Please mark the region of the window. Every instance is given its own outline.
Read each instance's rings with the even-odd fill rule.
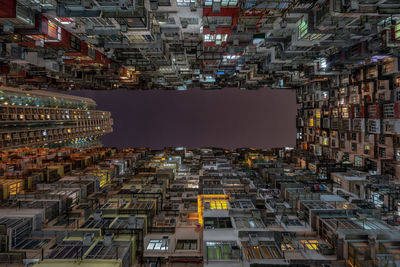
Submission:
[[[179,240],[177,241],[176,250],[197,250],[197,240]]]
[[[168,246],[169,240],[166,238],[164,239],[150,240],[148,246],[147,245],[147,250],[164,250],[164,251],[168,250]]]
[[[355,167],[362,167],[363,165],[363,158],[360,156],[355,156],[355,164],[354,162]]]
[[[239,59],[240,57],[240,55],[224,55],[223,58],[223,62],[231,61],[235,61]]]
[[[385,145],[385,136],[384,135],[380,135],[379,138],[379,144],[384,145]]]
[[[196,3],[196,1],[194,0],[177,0],[177,5],[180,6],[188,6],[192,3]]]
[[[357,143],[352,143],[351,146],[352,151],[357,151]]]
[[[216,229],[233,228],[232,225],[232,223],[230,217],[205,217],[204,220],[204,228],[207,229]]]
[[[301,20],[301,22],[298,29],[299,31],[299,39],[303,38],[307,33],[308,31],[308,26],[306,21],[303,17]]]
[[[379,151],[379,157],[384,158],[386,157],[386,149],[385,148],[381,148],[380,146]]]
[[[345,141],[341,140],[339,142],[339,147],[344,149],[345,147]]]
[[[385,124],[385,130],[386,132],[390,132],[394,131],[394,125],[390,124]]]
[[[299,240],[299,241],[302,245],[304,249],[313,250],[318,250],[318,246],[319,242],[316,240]]]
[[[78,51],[80,50],[80,39],[79,39],[73,35],[71,35],[71,48]]]
[[[236,6],[238,2],[237,0],[222,0],[222,4],[220,5],[225,6]]]
[[[18,194],[22,189],[22,183],[20,182],[12,184],[9,187],[9,194],[12,195]]]
[[[283,259],[281,251],[275,242],[263,241],[258,241],[257,244],[253,244],[254,242],[251,243],[247,241],[242,241],[243,250],[247,260],[258,259]]]
[[[185,23],[189,25],[195,25],[199,24],[199,19],[194,17],[192,18],[180,18],[181,24],[185,24]]]
[[[204,42],[218,42],[216,43],[226,42],[227,40],[228,34],[204,34],[203,37]]]
[[[251,209],[255,208],[254,207],[253,203],[250,201],[234,201],[236,202],[232,203],[232,208]]]
[[[239,259],[240,257],[239,247],[237,246],[236,242],[232,241],[217,241],[213,242],[205,242],[206,244],[206,255],[208,260],[222,260]]]
[[[171,4],[169,0],[159,0],[158,3],[159,6],[171,6]]]
[[[204,3],[205,6],[212,6],[213,2],[215,3],[221,3],[221,7],[222,6],[225,7],[229,6],[232,7],[237,5],[238,1],[236,0],[222,0],[222,3],[221,2],[221,0],[206,0]]]
[[[218,210],[226,210],[227,208],[227,201],[225,200],[206,200],[204,203],[204,205],[205,209]]]
[[[237,217],[234,218],[237,228],[264,228],[264,225],[262,221],[258,218]]]
[[[364,148],[364,154],[369,154],[370,148],[370,146],[369,145],[365,145]]]

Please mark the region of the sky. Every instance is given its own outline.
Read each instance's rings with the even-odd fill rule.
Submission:
[[[230,149],[241,147],[247,147],[268,148],[286,146],[295,146],[296,136],[296,129],[295,122],[297,106],[295,96],[295,91],[263,89],[247,91],[234,88],[228,88],[220,90],[212,90],[190,89],[186,91],[151,91],[113,90],[109,91],[85,90],[62,92],[94,99],[98,105],[97,109],[110,111],[114,121],[113,132],[101,137],[104,146],[121,148],[132,147],[149,147],[155,149],[160,149],[168,146],[194,148],[212,146]]]

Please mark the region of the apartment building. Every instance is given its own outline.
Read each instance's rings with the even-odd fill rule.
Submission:
[[[34,147],[41,146],[70,146],[80,147],[92,144],[96,144],[96,137],[112,132],[113,121],[110,112],[96,110],[96,103],[91,99],[56,93],[47,91],[31,90],[24,90],[6,87],[0,87],[0,113],[1,117],[0,144],[0,149],[14,148],[28,146]]]

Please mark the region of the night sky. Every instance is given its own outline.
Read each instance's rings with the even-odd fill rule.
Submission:
[[[168,146],[182,146],[190,148],[213,146],[231,149],[239,147],[251,147],[266,148],[295,145],[296,131],[295,123],[296,111],[295,91],[262,89],[254,91],[245,91],[232,88],[228,89],[207,91],[198,89],[189,89],[185,91],[133,91],[123,90],[101,91],[89,90],[62,92],[92,98],[97,102],[99,110],[111,111],[114,122],[114,132],[101,137],[104,146],[111,147],[148,147],[159,149]]]

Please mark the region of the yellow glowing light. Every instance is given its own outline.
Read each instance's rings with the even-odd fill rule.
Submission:
[[[204,220],[203,222],[204,203],[208,202],[209,204],[210,202],[210,209],[214,210],[215,209],[227,209],[228,207],[227,203],[228,197],[227,195],[198,195],[198,223],[203,226]]]

